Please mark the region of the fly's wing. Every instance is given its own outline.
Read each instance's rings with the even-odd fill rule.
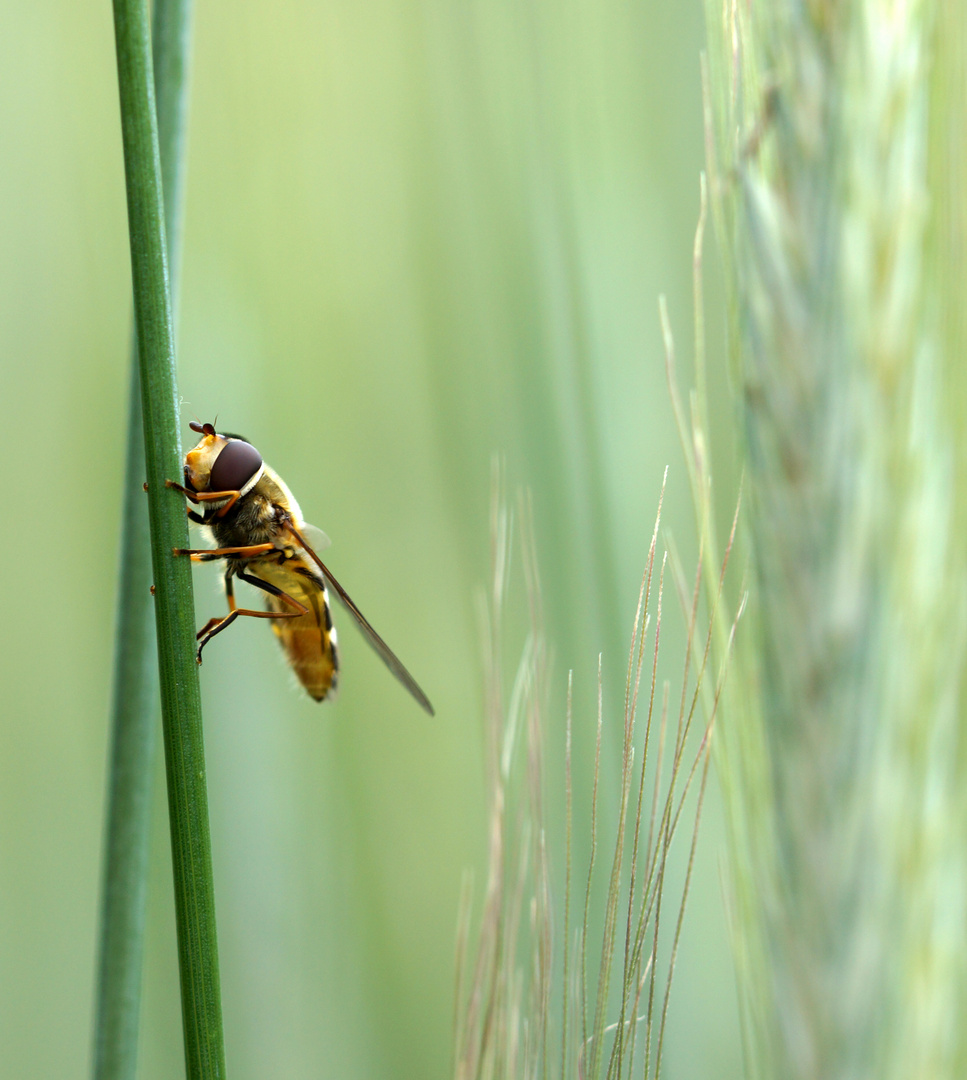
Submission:
[[[316,552],[328,549],[331,545],[332,541],[324,531],[310,524],[303,523],[300,528],[300,532],[307,542]]]
[[[402,663],[371,625],[309,544],[298,529],[289,521],[282,523],[318,567],[342,603],[353,617],[364,636],[396,678],[428,714],[435,715],[433,707],[423,691]]]

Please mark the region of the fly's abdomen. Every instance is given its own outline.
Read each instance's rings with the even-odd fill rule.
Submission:
[[[333,697],[337,686],[338,664],[336,632],[333,626],[326,587],[300,559],[291,558],[282,566],[259,566],[255,573],[280,588],[290,597],[309,610],[307,614],[272,620],[272,626],[285,652],[287,660],[306,691],[318,702]],[[266,598],[268,610],[286,615],[294,609],[281,598],[269,594]]]

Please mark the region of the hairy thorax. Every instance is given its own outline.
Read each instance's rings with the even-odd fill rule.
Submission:
[[[260,484],[236,503],[222,519],[214,515],[209,523],[217,547],[236,547],[283,541],[281,522],[287,515],[286,508],[273,500],[268,492],[259,491]]]

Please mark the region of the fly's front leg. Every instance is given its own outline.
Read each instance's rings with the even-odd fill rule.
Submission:
[[[227,500],[226,504],[215,512],[215,517],[223,517],[235,504],[241,496],[241,492],[237,490],[231,490],[219,492],[195,492],[174,481],[165,480],[166,487],[176,490],[190,501],[196,504],[200,503]]]
[[[166,487],[177,491],[190,501],[197,504],[200,501],[199,494],[172,480],[165,480]],[[146,482],[144,486],[146,492],[149,489]]]
[[[202,664],[202,649],[212,638],[230,625],[239,616],[274,619],[295,618],[308,614],[308,609],[276,586],[238,570],[230,571],[225,574],[226,595],[229,607],[229,614],[221,618],[214,617],[195,635],[199,642],[196,657],[197,663]],[[232,579],[233,573],[245,581],[276,597],[296,610],[289,612],[270,612],[236,608]]]
[[[201,501],[196,493],[173,481],[166,481],[166,486],[176,490],[196,505]],[[203,525],[207,524],[206,519],[201,515],[189,508],[187,511],[187,515],[190,521]],[[145,482],[144,488],[146,492],[149,486]]]

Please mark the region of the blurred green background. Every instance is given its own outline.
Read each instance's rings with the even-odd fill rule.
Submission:
[[[426,718],[342,619],[343,679],[340,700],[320,708],[295,689],[267,627],[253,622],[212,643],[202,672],[229,1075],[235,1078],[441,1078],[449,1075],[455,921],[463,871],[474,868],[479,896],[486,859],[481,650],[475,599],[488,574],[488,504],[492,455],[505,459],[509,486],[532,489],[554,688],[549,714],[549,798],[558,797],[567,670],[575,670],[575,748],[582,770],[592,749],[597,655],[603,651],[606,723],[619,724],[628,638],[663,470],[671,464],[665,522],[693,559],[691,507],[668,400],[656,300],[665,291],[682,354],[691,354],[691,252],[703,155],[698,55],[704,38],[700,6],[565,0],[555,3],[242,3],[200,4],[196,13],[179,349],[183,427],[196,416],[247,435],[293,488],[308,519],[331,535],[331,568],[432,697],[438,717]],[[130,332],[130,276],[110,6],[45,1],[6,8],[0,51],[0,276],[1,439],[12,537],[2,562],[0,860],[0,1075],[21,1078],[88,1075]],[[676,978],[665,1063],[668,1077],[740,1076],[736,1006],[721,882],[722,825],[714,791],[707,809]],[[144,1080],[183,1073],[167,830],[159,755],[141,1055]],[[224,608],[215,570],[197,569],[198,624]],[[669,596],[668,677],[680,672],[681,621]],[[522,646],[527,605],[513,599],[507,656]],[[709,339],[716,348],[723,320],[711,313]]]

